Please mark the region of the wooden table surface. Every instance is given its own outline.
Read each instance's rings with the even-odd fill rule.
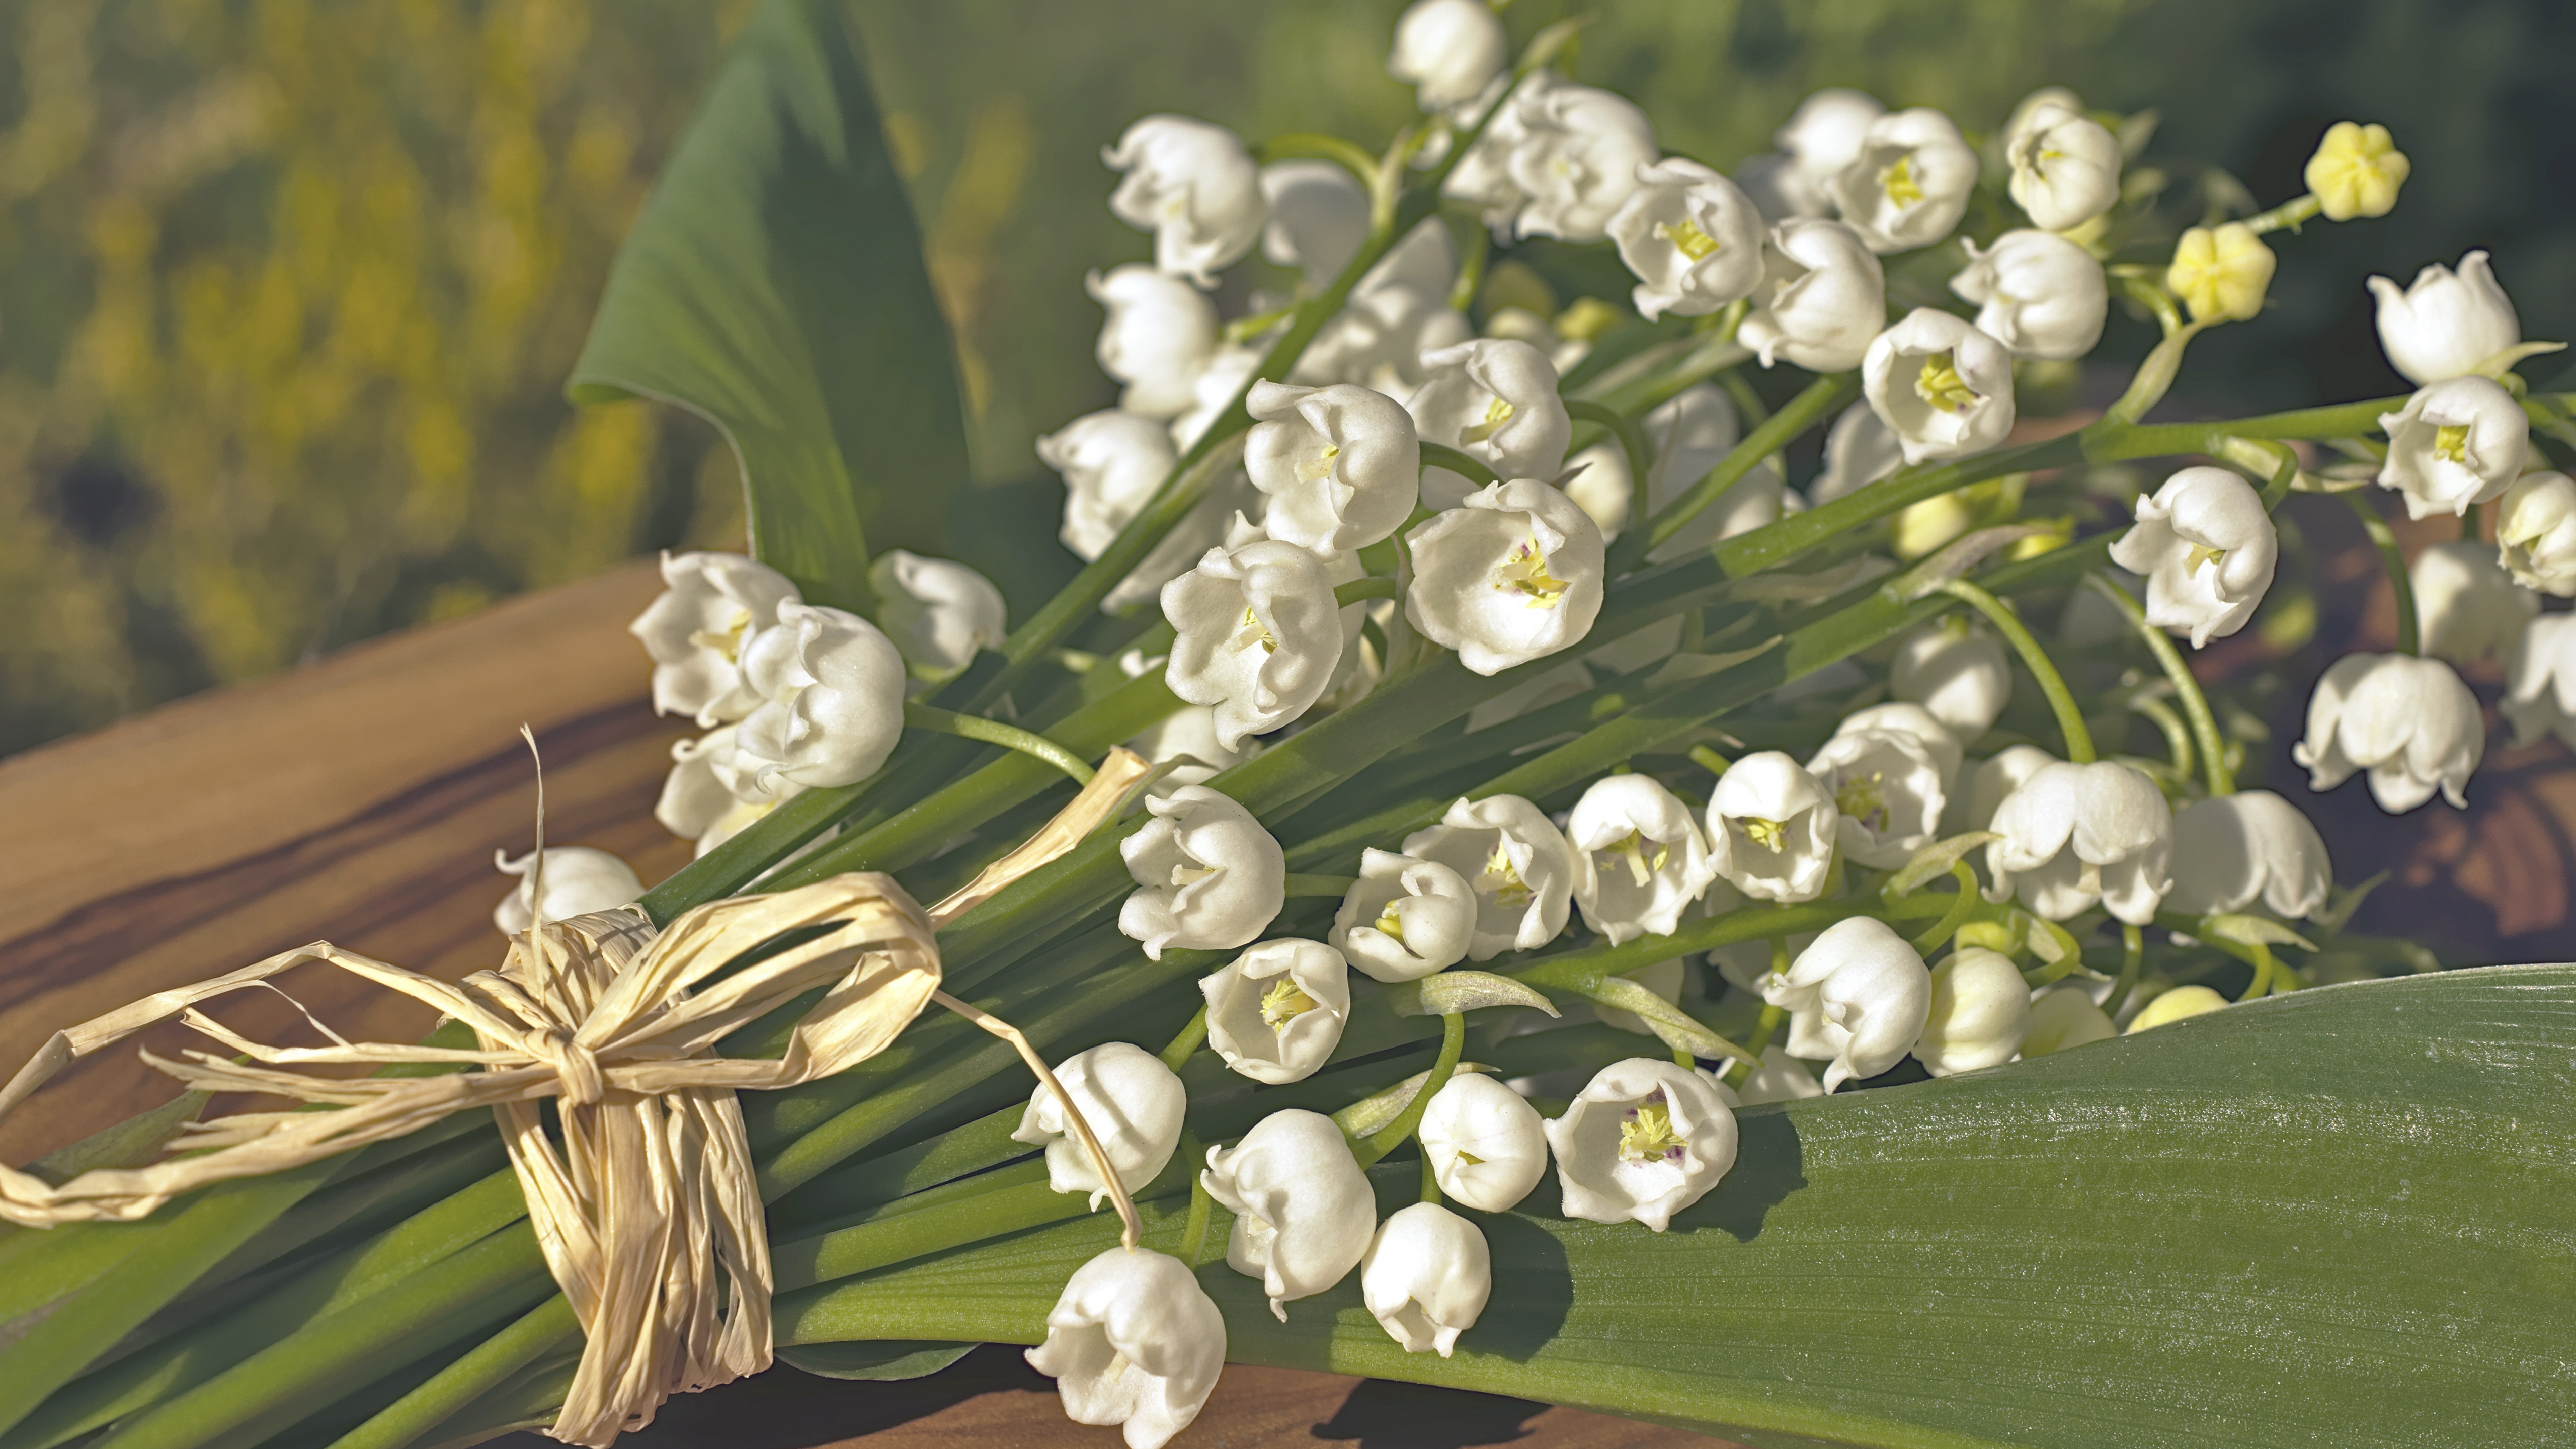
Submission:
[[[15,1070],[51,1033],[142,997],[318,939],[449,979],[499,963],[490,911],[514,883],[493,872],[492,852],[530,846],[534,779],[517,727],[531,725],[545,754],[549,839],[611,849],[653,882],[689,859],[649,813],[685,721],[658,720],[649,710],[646,659],[623,629],[659,586],[650,563],[637,563],[592,580],[511,601],[470,617],[361,645],[284,676],[191,699],[0,763],[0,1077]],[[849,1443],[884,1446],[1117,1446],[1117,1431],[1067,1424],[1050,1388],[1012,1349],[986,1348],[933,1377],[892,1385],[821,1380],[782,1365],[756,1380],[677,1400],[631,1445],[783,1449]],[[1715,1442],[1676,1431],[1511,1399],[1297,1371],[1234,1366],[1178,1449],[1349,1441],[1377,1449],[1517,1443],[1540,1449],[1621,1449]],[[17,1163],[169,1099],[173,1085],[122,1048],[71,1066],[0,1128],[0,1159]],[[426,1010],[333,971],[302,969],[279,984],[348,1038],[411,1041],[431,1026]],[[284,998],[252,991],[220,1004],[221,1019],[263,1041],[316,1041]],[[169,1027],[143,1039],[164,1053],[201,1042]]]

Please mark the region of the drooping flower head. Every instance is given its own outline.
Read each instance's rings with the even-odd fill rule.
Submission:
[[[1875,253],[1890,253],[1929,245],[1946,237],[1960,222],[1979,175],[1979,162],[1951,119],[1936,109],[1917,107],[1884,115],[1871,123],[1853,160],[1836,176],[1831,189],[1841,219],[1856,230]]]
[[[2068,919],[2100,903],[2113,917],[2132,925],[2148,924],[2169,887],[2173,829],[2170,807],[2151,779],[2132,766],[2103,761],[2085,764],[2053,762],[2040,766],[1998,806],[1988,828],[2004,837],[1987,845],[1986,863],[1994,884],[1989,899],[2018,899],[2023,908],[2052,921]]]
[[[1415,423],[1406,410],[1378,391],[1350,384],[1311,388],[1259,382],[1246,398],[1252,416],[1260,420],[1247,438],[1245,464],[1251,483],[1269,499],[1263,524],[1270,537],[1301,546],[1328,560],[1388,538],[1410,516],[1419,495],[1420,452]]]
[[[1256,164],[1240,139],[1231,130],[1189,117],[1160,114],[1138,119],[1102,157],[1105,165],[1125,173],[1110,201],[1111,210],[1127,225],[1156,234],[1156,267],[1206,288],[1214,286],[1214,272],[1241,257],[1259,237],[1267,215]]]
[[[2011,354],[1999,341],[1954,315],[1920,307],[1871,342],[1862,363],[1864,393],[1872,407],[1898,438],[1908,464],[1965,457],[2001,445],[2016,417]]]
[[[1121,410],[1166,420],[1192,408],[1198,379],[1219,347],[1219,321],[1213,302],[1187,281],[1144,265],[1131,263],[1086,276],[1085,289],[1107,311],[1095,350],[1101,369],[1123,384]]]
[[[2389,278],[2373,275],[2367,283],[2377,302],[2375,322],[2386,355],[2394,368],[2417,386],[2485,373],[2521,341],[2519,318],[2514,305],[2493,275],[2487,251],[2474,249],[2463,256],[2456,272],[2438,263],[2425,266],[2403,291]]]
[[[1603,1223],[1640,1222],[1657,1232],[1665,1231],[1673,1217],[1712,1190],[1735,1161],[1738,1137],[1734,1116],[1711,1076],[1666,1060],[1631,1058],[1603,1068],[1569,1105],[1565,1115],[1546,1123],[1546,1134],[1558,1165],[1563,1211],[1569,1217]]]
[[[1468,952],[1481,907],[1478,898],[1458,872],[1441,863],[1371,848],[1363,852],[1360,873],[1341,904],[1329,940],[1356,968],[1377,981],[1392,983],[1419,979],[1463,960]]]
[[[2429,544],[2418,553],[2409,568],[2423,652],[2464,664],[2488,657],[2502,658],[2512,650],[2526,623],[2539,611],[2539,598],[2515,582],[2499,560],[2497,550],[2464,540]]]
[[[2551,733],[2576,749],[2576,614],[2554,613],[2532,619],[2516,642],[2508,666],[2508,689],[2499,709],[2513,728],[2513,743],[2520,747]]]
[[[1199,983],[1207,1002],[1208,1042],[1232,1071],[1256,1081],[1274,1085],[1302,1080],[1321,1067],[1339,1042],[1350,1008],[1347,967],[1341,952],[1325,944],[1291,937],[1260,942]]]
[[[1549,1158],[1543,1120],[1528,1102],[1504,1083],[1479,1074],[1461,1073],[1452,1077],[1432,1098],[1418,1124],[1417,1139],[1432,1164],[1435,1181],[1443,1193],[1466,1207],[1483,1212],[1507,1212],[1525,1198],[1543,1175]]]
[[[1454,448],[1486,464],[1500,478],[1553,478],[1562,466],[1571,433],[1571,420],[1558,393],[1558,373],[1545,355],[1526,341],[1481,338],[1421,354],[1427,378],[1405,404],[1415,422],[1419,441]],[[1435,466],[1422,476],[1423,501],[1435,508],[1453,508],[1471,488],[1464,477]]]
[[[1636,189],[1609,219],[1608,230],[1623,262],[1639,280],[1632,297],[1639,314],[1651,321],[1667,312],[1681,316],[1705,316],[1751,294],[1765,276],[1763,254],[1766,228],[1756,207],[1731,180],[1709,167],[1681,158],[1666,158],[1639,168]]]
[[[2020,1049],[2027,1030],[2031,1001],[2030,989],[2009,958],[1993,950],[1971,947],[1955,952],[1931,973],[1930,1006],[1914,1053],[1935,1077],[1994,1066],[2010,1060]]]
[[[1507,950],[1529,950],[1545,944],[1562,932],[1568,919],[1575,866],[1573,851],[1554,824],[1527,799],[1501,794],[1472,802],[1462,799],[1453,803],[1439,824],[1405,837],[1403,855],[1447,866],[1468,884],[1476,899],[1477,914],[1467,954],[1480,962]]]
[[[1652,776],[1633,773],[1603,777],[1588,788],[1569,814],[1565,832],[1575,856],[1574,894],[1586,923],[1615,946],[1643,934],[1670,935],[1715,876],[1705,839],[1689,808]]]
[[[1186,1265],[1166,1254],[1112,1247],[1075,1270],[1048,1316],[1046,1341],[1025,1355],[1034,1369],[1055,1378],[1067,1417],[1080,1424],[1123,1427],[1126,1449],[1160,1449],[1195,1419],[1213,1390],[1225,1362],[1226,1336],[1223,1315]]]
[[[1797,217],[1775,225],[1765,257],[1765,277],[1752,296],[1752,306],[1737,334],[1767,368],[1780,360],[1819,373],[1848,370],[1860,364],[1885,322],[1884,267],[1858,232],[1839,222]]]
[[[1264,1117],[1234,1147],[1211,1147],[1201,1182],[1215,1200],[1236,1215],[1227,1250],[1227,1263],[1237,1272],[1263,1280],[1275,1317],[1286,1322],[1285,1302],[1328,1291],[1359,1265],[1375,1234],[1375,1198],[1340,1129],[1328,1116],[1292,1108]]]
[[[1223,951],[1247,945],[1276,917],[1285,900],[1285,859],[1280,845],[1241,804],[1207,786],[1186,786],[1163,798],[1146,801],[1152,820],[1120,841],[1120,852],[1138,887],[1122,905],[1118,927],[1158,960],[1164,947]]]
[[[1347,168],[1329,161],[1298,158],[1271,163],[1261,168],[1260,183],[1269,216],[1262,238],[1265,260],[1302,271],[1310,285],[1321,289],[1335,279],[1365,243],[1370,219],[1367,194]]]
[[[2006,143],[2006,157],[2010,169],[2009,194],[2041,230],[2059,232],[2078,227],[2107,211],[2119,199],[2122,156],[2119,143],[2106,128],[2082,114],[2079,108],[2044,101],[2024,115]]]
[[[807,787],[826,788],[856,784],[877,773],[902,733],[907,676],[900,651],[873,623],[841,610],[792,602],[779,605],[776,625],[749,636],[743,647],[743,675],[764,701],[742,719],[736,730],[735,749],[766,789],[782,778]]]
[[[1126,1192],[1137,1193],[1164,1170],[1178,1144],[1188,1097],[1180,1078],[1155,1055],[1131,1043],[1111,1042],[1078,1053],[1053,1066],[1054,1073],[1099,1142]],[[1066,1117],[1062,1100],[1044,1084],[1037,1086],[1011,1139],[1043,1148],[1052,1192],[1089,1195],[1095,1212],[1108,1191],[1095,1163]]]
[[[1914,1048],[1924,1029],[1932,993],[1931,975],[1911,945],[1880,920],[1854,916],[1826,928],[1795,959],[1787,972],[1764,980],[1762,993],[1767,1003],[1791,1011],[1816,1045],[1811,1053],[1832,1057],[1822,1083],[1829,1094],[1844,1081],[1871,1078],[1891,1068]],[[1793,1039],[1792,1054],[1810,1055]]]
[[[1405,534],[1415,576],[1404,601],[1407,623],[1431,641],[1455,651],[1470,671],[1488,676],[1566,648],[1588,635],[1605,599],[1606,552],[1599,529],[1574,501],[1545,482],[1524,478],[1492,484]]]
[[[2021,358],[2077,360],[2094,349],[2108,315],[2108,285],[2101,264],[2081,246],[2047,231],[2018,230],[2006,233],[1983,251],[1966,241],[1970,265],[1951,279],[1950,290],[1981,308],[1974,324]]]
[[[1480,1228],[1444,1206],[1423,1201],[1398,1210],[1381,1225],[1362,1263],[1363,1300],[1373,1317],[1409,1353],[1436,1351],[1444,1358],[1450,1357],[1460,1334],[1475,1325],[1490,1295],[1493,1279],[1490,1248]]]
[[[1424,112],[1440,112],[1478,98],[1503,71],[1509,60],[1508,39],[1499,16],[1482,0],[1416,0],[1398,19],[1386,70],[1393,79],[1416,87],[1417,106]]]
[[[869,569],[870,584],[878,599],[879,622],[911,667],[934,676],[952,675],[969,665],[980,650],[1000,647],[1008,633],[1006,602],[997,587],[978,571],[954,560],[927,558],[896,548],[878,556]]]
[[[2288,800],[2268,790],[2251,790],[2196,801],[2178,813],[2174,821],[2173,888],[2166,898],[2167,908],[2193,914],[2243,911],[2258,902],[2285,921],[2315,916],[2326,907],[2332,886],[2331,863],[2326,845],[2314,824]]]
[[[2411,519],[2420,519],[2438,513],[2461,515],[2472,505],[2498,498],[2521,473],[2529,449],[2529,422],[2520,405],[2500,384],[2481,376],[2466,376],[2432,384],[2416,392],[2397,413],[2383,414],[2378,420],[2390,443],[2377,482],[2402,494]]]
[[[629,627],[655,663],[652,683],[655,712],[691,716],[702,728],[741,719],[762,701],[743,675],[739,664],[744,640],[776,623],[779,605],[801,601],[794,583],[775,570],[740,555],[701,552],[665,554],[660,558],[665,589]]]
[[[1711,861],[1718,875],[1749,898],[1783,902],[1811,901],[1823,891],[1831,864],[1838,830],[1838,812],[1832,793],[1791,757],[1780,751],[1763,751],[1739,759],[1719,778],[1707,811]]]
[[[1214,708],[1218,743],[1227,750],[1238,749],[1246,736],[1267,733],[1301,717],[1328,689],[1343,655],[1344,633],[1331,579],[1317,556],[1293,544],[1264,539],[1230,549],[1209,549],[1197,566],[1162,587],[1162,607],[1176,633],[1165,680],[1178,698]]]
[[[2521,586],[2564,598],[2576,595],[2576,479],[2555,471],[2536,471],[2521,475],[2503,494],[2496,527],[2500,562]]]
[[[2232,470],[2201,465],[2176,472],[2152,494],[2138,499],[2135,525],[2112,547],[2111,556],[2120,566],[2147,577],[2146,615],[2151,625],[2188,635],[2194,648],[2242,629],[2273,583],[2278,549],[2276,530],[2257,493]]]

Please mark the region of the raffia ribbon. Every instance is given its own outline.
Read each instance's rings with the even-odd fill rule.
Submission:
[[[1024,845],[928,913],[884,874],[849,873],[792,891],[719,900],[684,913],[657,935],[634,907],[541,924],[513,938],[504,965],[451,984],[319,942],[190,986],[161,992],[53,1037],[0,1092],[2,1118],[66,1064],[174,1017],[252,1061],[190,1050],[178,1062],[143,1051],[143,1060],[197,1090],[275,1095],[339,1110],[248,1113],[185,1125],[165,1159],[143,1167],[89,1170],[59,1185],[0,1166],[0,1218],[33,1227],[141,1218],[179,1195],[215,1182],[279,1172],[413,1132],[463,1109],[493,1108],[547,1263],[585,1330],[584,1352],[551,1436],[596,1447],[647,1424],[665,1399],[761,1371],[771,1362],[771,1266],[762,1204],[735,1091],[789,1087],[838,1073],[882,1050],[936,997],[1016,1042],[1016,1034],[943,995],[935,928],[1069,849],[1118,810],[1149,767],[1118,749],[1071,805]],[[332,1047],[277,1048],[248,1040],[197,1011],[197,1005],[309,962],[323,962],[424,1002],[475,1030],[477,1049],[334,1040]],[[817,986],[828,987],[775,1060],[713,1056],[720,1039]],[[480,1069],[421,1077],[320,1078],[289,1069],[299,1065],[448,1064]],[[790,932],[811,938],[724,975],[745,952]],[[556,1097],[561,1147],[546,1133],[540,1102]]]

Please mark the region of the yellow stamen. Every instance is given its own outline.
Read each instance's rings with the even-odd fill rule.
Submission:
[[[1184,887],[1217,874],[1220,868],[1201,865],[1176,865],[1171,872],[1170,884],[1176,888]]]
[[[1925,357],[1914,388],[1921,399],[1934,408],[1953,413],[1961,412],[1980,400],[1980,396],[1964,382],[1957,369],[1953,354],[1947,350]]]
[[[1482,1165],[1485,1160],[1471,1152],[1461,1149],[1456,1154],[1456,1160],[1458,1164],[1466,1166]]]
[[[1252,607],[1247,604],[1233,646],[1239,650],[1257,646],[1266,654],[1275,652],[1278,646],[1277,638],[1258,620]]]
[[[1674,1130],[1670,1117],[1670,1108],[1659,1091],[1628,1111],[1621,1127],[1619,1153],[1625,1161],[1641,1163],[1662,1160],[1679,1160],[1688,1145]]]
[[[1686,257],[1695,262],[1716,253],[1722,245],[1688,217],[1677,222],[1657,224],[1653,229],[1653,235],[1668,241]]]
[[[1784,822],[1758,817],[1743,817],[1739,822],[1752,842],[1774,853],[1780,853],[1785,848],[1786,826]]]
[[[1482,421],[1463,430],[1461,436],[1461,444],[1480,443],[1490,438],[1514,415],[1515,409],[1507,400],[1497,396],[1489,403]]]
[[[2218,566],[2226,556],[2225,550],[2205,545],[2192,545],[2187,553],[2187,573],[2197,573],[2202,567]]]
[[[1890,202],[1900,207],[1912,206],[1925,200],[1925,194],[1912,174],[1910,154],[1881,169],[1878,178],[1880,186]]]
[[[741,643],[747,631],[751,617],[747,611],[738,611],[735,620],[728,629],[720,632],[696,631],[689,636],[689,642],[693,647],[713,649],[721,652],[728,661],[738,663]]]
[[[1864,778],[1856,776],[1841,783],[1836,793],[1837,808],[1842,814],[1873,830],[1878,829],[1886,813],[1883,772],[1873,772]]]
[[[1499,840],[1475,883],[1475,889],[1484,894],[1492,895],[1498,903],[1507,906],[1525,905],[1534,898],[1534,892],[1523,880],[1509,854],[1507,845]]]
[[[1341,451],[1337,445],[1328,444],[1315,456],[1297,465],[1295,472],[1300,480],[1306,482],[1320,481],[1331,474],[1335,461],[1340,455]]]
[[[1497,589],[1522,595],[1541,608],[1554,608],[1562,602],[1571,583],[1552,576],[1546,556],[1533,539],[1517,547],[1495,571],[1492,584]]]
[[[1400,944],[1404,944],[1401,918],[1398,912],[1396,900],[1390,900],[1373,924],[1374,929]]]
[[[1656,841],[1651,861],[1647,860],[1646,843],[1640,831],[1632,830],[1626,837],[1596,854],[1623,857],[1636,886],[1643,888],[1649,884],[1654,874],[1665,866],[1670,857],[1670,847]]]
[[[2437,427],[2434,449],[2435,458],[2457,464],[2467,464],[2467,445],[2470,428],[2466,425],[2443,425]]]
[[[1319,1004],[1301,989],[1294,979],[1283,975],[1261,997],[1261,1013],[1264,1024],[1275,1031],[1283,1029],[1296,1017],[1315,1008]]]

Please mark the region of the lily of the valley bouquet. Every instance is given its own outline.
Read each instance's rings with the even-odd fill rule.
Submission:
[[[574,391],[679,401],[723,425],[746,467],[752,551],[665,557],[666,590],[636,622],[659,710],[691,718],[657,812],[700,858],[652,891],[603,854],[563,847],[512,860],[505,965],[454,984],[316,945],[68,1029],[0,1097],[10,1107],[66,1061],[178,1016],[211,1043],[163,1065],[192,1094],[1,1181],[0,1449],[464,1445],[522,1425],[605,1446],[665,1401],[769,1366],[880,1380],[936,1371],[979,1342],[1022,1343],[1071,1416],[1152,1449],[1190,1430],[1229,1360],[1324,1367],[1579,1404],[1774,1444],[2557,1443],[2575,1421],[2576,975],[2554,966],[2437,974],[2421,948],[2348,930],[2359,900],[2301,802],[2355,775],[2391,814],[2462,805],[2490,730],[2458,663],[2501,658],[2515,739],[2575,735],[2576,539],[2576,412],[2513,371],[2537,354],[2484,252],[2373,287],[2386,355],[2418,391],[2235,420],[2147,423],[2204,331],[2253,324],[2306,227],[2365,223],[2397,205],[2410,162],[2379,125],[2338,122],[2278,205],[2149,164],[2152,124],[2043,89],[1995,124],[1819,91],[1732,175],[1660,147],[1655,117],[1580,76],[1577,22],[1512,41],[1482,0],[1420,0],[1396,19],[1388,67],[1422,115],[1381,147],[1149,114],[1104,147],[1110,207],[1152,254],[1090,274],[1118,401],[1036,441],[1064,488],[1060,516],[992,519],[966,490],[951,364],[844,17],[820,0],[774,0],[752,20],[626,248]],[[2396,650],[2341,658],[2315,688],[2293,778],[2263,782],[2260,716],[2193,668],[2306,564],[2273,517],[2298,492],[2348,503],[2384,553],[2401,614]],[[423,1044],[265,1045],[198,1007],[308,961],[358,973],[446,1018]],[[1053,531],[1088,567],[1019,620],[984,573],[942,554],[942,518],[964,529]],[[2115,305],[2162,334],[2100,412],[2067,412]],[[2384,512],[2461,522],[2406,566]],[[292,1102],[199,1121],[212,1092]]]

